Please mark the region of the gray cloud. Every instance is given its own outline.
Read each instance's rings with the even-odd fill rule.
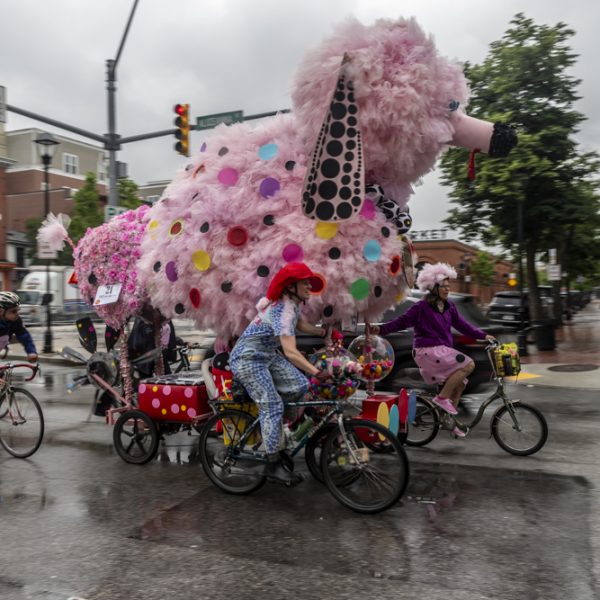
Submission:
[[[367,23],[377,19],[415,16],[423,29],[433,35],[441,53],[451,58],[479,62],[485,57],[490,43],[501,37],[515,13],[522,11],[537,22],[552,25],[562,20],[577,32],[570,44],[580,56],[572,74],[582,79],[578,109],[589,118],[577,138],[585,149],[600,150],[600,128],[596,58],[598,46],[595,25],[599,22],[600,4],[586,0],[559,1],[540,0],[492,2],[488,0],[423,1],[409,5],[391,0],[224,0],[200,2],[196,0],[141,0],[118,69],[117,127],[123,137],[172,127],[172,106],[177,102],[190,102],[193,116],[241,108],[248,114],[290,107],[289,92],[295,68],[305,51],[329,32],[333,24],[352,14]],[[133,2],[121,0],[57,0],[6,0],[1,4],[2,32],[0,39],[0,85],[6,85],[9,103],[98,133],[106,132],[105,60],[114,58]],[[166,137],[125,145],[118,159],[129,164],[130,175],[139,183],[170,178],[187,162],[172,151],[173,140]],[[418,230],[439,226],[447,211],[446,191],[439,185],[436,173],[430,173],[416,190],[410,207]],[[62,132],[8,112],[7,130],[35,126]],[[196,150],[210,132],[194,132],[191,147]]]

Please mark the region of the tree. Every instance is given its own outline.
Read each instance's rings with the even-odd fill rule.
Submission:
[[[491,254],[485,251],[478,251],[478,252],[470,265],[470,271],[476,283],[482,287],[488,287],[493,283],[495,271],[494,273],[495,259]]]
[[[595,153],[581,154],[572,137],[585,117],[572,107],[577,99],[576,88],[580,82],[566,72],[575,62],[576,56],[565,43],[574,33],[563,22],[553,26],[537,25],[522,14],[517,14],[501,40],[492,43],[487,57],[481,65],[466,65],[465,71],[472,84],[471,115],[493,121],[502,121],[516,124],[519,129],[519,144],[507,159],[480,158],[477,179],[474,183],[466,178],[467,151],[455,149],[448,152],[442,160],[443,183],[452,186],[451,198],[456,207],[451,210],[447,223],[463,232],[467,239],[477,238],[489,245],[498,244],[511,251],[516,259],[518,238],[517,215],[520,201],[523,209],[523,240],[532,319],[540,319],[541,313],[535,266],[536,253],[557,246],[556,235],[562,235],[577,218],[568,207],[583,202],[591,212],[599,206],[596,194],[584,194],[581,190],[595,187],[592,177],[598,171],[598,158]],[[581,224],[591,236],[590,225]]]
[[[74,209],[71,216],[72,218],[68,231],[70,237],[75,244],[84,234],[87,229],[99,226],[103,223],[103,214],[101,209],[100,196],[96,184],[96,175],[92,172],[87,173],[84,185],[73,195],[74,203]],[[66,244],[64,249],[60,252],[56,264],[73,265],[72,250],[70,246]]]
[[[130,179],[126,178],[124,179],[119,179],[118,184],[119,206],[126,207],[130,209],[134,209],[140,206],[142,202],[138,191],[138,187],[136,183]]]

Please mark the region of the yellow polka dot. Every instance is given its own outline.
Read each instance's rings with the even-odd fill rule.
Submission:
[[[397,294],[394,299],[396,304],[401,302],[404,300],[405,296],[405,295],[402,291],[401,293]]]
[[[165,415],[167,414],[167,410],[163,408],[161,411],[161,414]]]
[[[186,405],[181,405],[181,411],[185,412],[187,408]]]
[[[151,220],[148,226],[148,229],[152,230],[158,227],[159,223],[157,220]]]
[[[209,255],[203,250],[198,250],[192,254],[192,261],[195,267],[200,271],[205,271],[210,267],[211,263],[211,259]]]
[[[337,234],[338,230],[338,224],[334,223],[322,222],[318,222],[315,227],[315,232],[316,236],[322,239],[331,239]]]
[[[158,387],[157,386],[153,386],[152,389],[153,392],[157,392],[158,391]]]

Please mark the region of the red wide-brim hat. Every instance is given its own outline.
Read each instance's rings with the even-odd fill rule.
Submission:
[[[271,301],[275,301],[280,299],[286,287],[304,279],[309,279],[315,276],[311,269],[306,264],[298,262],[294,262],[286,265],[277,272],[272,279],[269,285],[266,296]]]

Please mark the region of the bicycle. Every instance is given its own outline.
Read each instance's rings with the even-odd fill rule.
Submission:
[[[434,394],[416,389],[416,408],[413,419],[409,420],[406,445],[419,447],[427,445],[434,440],[441,428],[452,430],[456,426],[468,433],[479,424],[487,407],[496,400],[501,400],[502,404],[492,416],[490,426],[492,435],[499,446],[508,453],[520,456],[532,455],[543,447],[548,437],[548,425],[542,413],[536,408],[517,399],[513,400],[507,397],[504,388],[504,378],[499,374],[494,357],[494,351],[498,346],[497,341],[486,345],[485,350],[492,366],[493,376],[496,381],[496,389],[480,406],[477,413],[470,422],[464,423],[436,406],[432,400]]]
[[[39,370],[39,366],[26,363],[9,363],[0,365],[0,378],[3,382],[0,386],[0,445],[13,456],[19,458],[27,458],[36,452],[42,441],[44,433],[44,418],[39,402],[30,392],[22,388],[13,386],[13,370],[24,367],[32,370],[32,375],[23,381],[29,381],[33,379]]]
[[[293,470],[293,459],[304,447],[306,463],[311,474],[325,485],[338,502],[356,512],[368,514],[378,513],[395,505],[406,490],[409,477],[409,466],[406,454],[396,435],[383,426],[373,421],[344,416],[344,402],[317,398],[312,394],[312,399],[286,403],[286,411],[303,409],[303,414],[294,431],[284,428],[286,449],[281,453],[287,468]],[[228,494],[247,495],[259,489],[265,482],[266,453],[262,439],[256,406],[248,397],[240,399],[235,397],[231,399],[220,399],[209,402],[215,412],[204,424],[200,432],[199,448],[202,467],[212,483]]]

